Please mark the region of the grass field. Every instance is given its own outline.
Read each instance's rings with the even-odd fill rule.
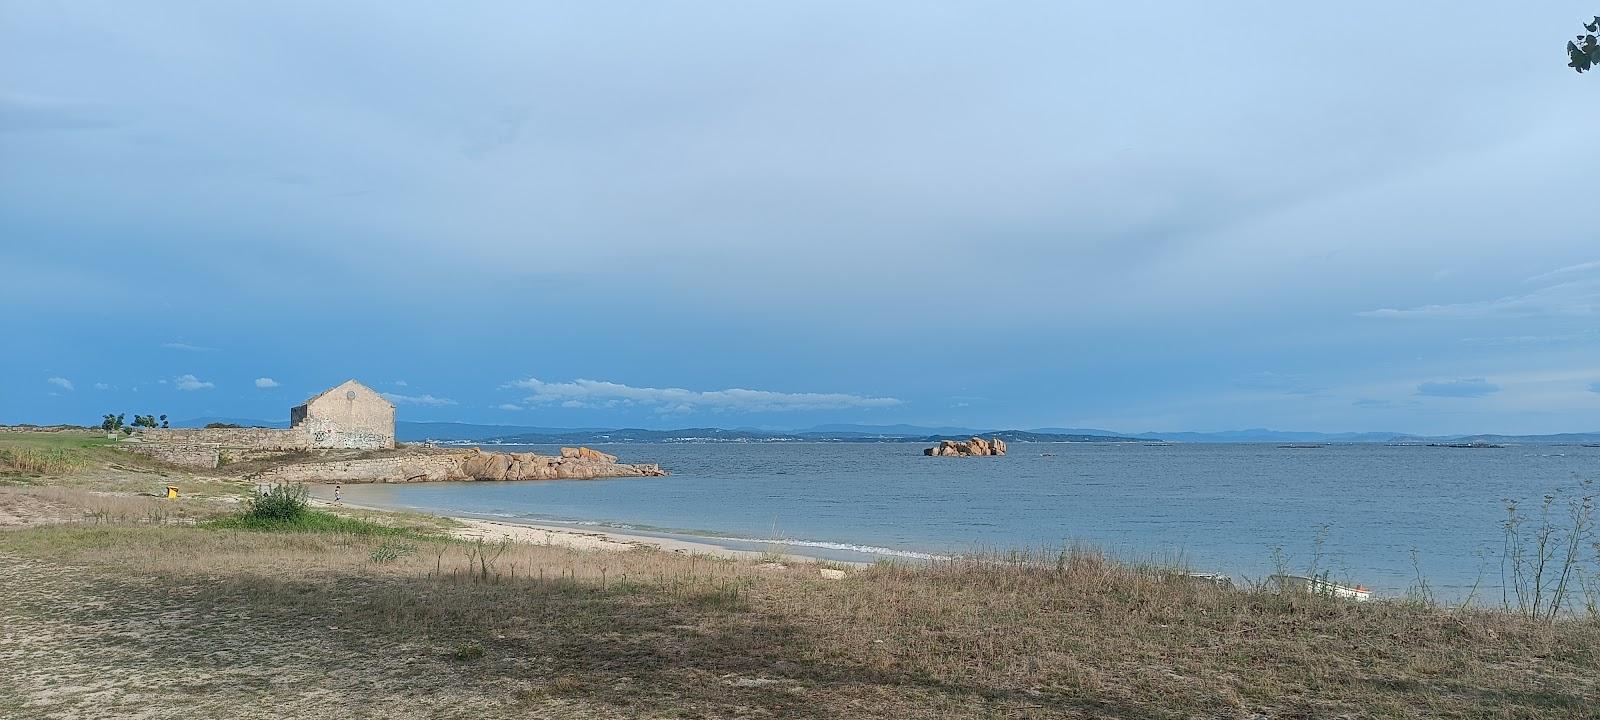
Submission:
[[[1090,551],[962,559],[930,566],[877,565],[830,580],[808,563],[721,559],[652,550],[600,552],[537,544],[489,544],[448,539],[444,522],[399,514],[311,511],[292,522],[245,522],[238,503],[221,493],[169,500],[99,490],[110,467],[91,467],[41,485],[0,488],[0,718],[168,718],[343,717],[580,718],[1594,718],[1600,705],[1600,623],[1575,616],[1545,622],[1488,610],[1456,610],[1407,601],[1352,603],[1304,594],[1218,587],[1164,570],[1117,565]]]
[[[258,717],[264,708],[281,717],[1200,717],[1592,717],[1600,694],[1600,625],[1575,619],[1546,624],[1486,611],[1453,612],[1397,602],[1348,603],[1311,596],[1228,590],[1106,562],[1091,553],[1067,554],[1050,563],[960,562],[928,568],[876,566],[830,581],[810,569],[654,552],[588,553],[550,546],[469,544],[416,533],[256,532],[132,519],[0,531],[0,712],[9,717]]]

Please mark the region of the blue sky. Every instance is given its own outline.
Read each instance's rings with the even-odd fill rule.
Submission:
[[[1129,431],[1252,427],[1429,432],[1600,430],[1600,244],[1593,175],[1600,162],[1600,80],[1565,69],[1561,45],[1596,10],[1591,3],[1346,3],[1335,9],[1279,3],[1118,3],[1114,9],[1061,3],[455,3],[433,11],[387,3],[6,3],[0,21],[0,302],[0,422],[89,422],[105,411],[280,418],[303,397],[352,376],[392,395],[403,418],[566,426],[805,426],[826,422],[1098,427]]]

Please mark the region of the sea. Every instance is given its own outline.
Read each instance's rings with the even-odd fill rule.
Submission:
[[[1125,561],[1179,563],[1194,571],[1226,574],[1240,582],[1258,582],[1274,572],[1331,571],[1333,579],[1365,585],[1380,596],[1402,596],[1425,585],[1440,599],[1499,603],[1508,501],[1536,517],[1544,496],[1555,495],[1558,509],[1600,471],[1600,448],[1577,445],[1523,445],[1477,448],[1343,444],[1297,449],[1267,444],[1013,443],[1006,457],[927,458],[919,445],[904,443],[773,443],[614,444],[598,446],[628,462],[657,462],[672,473],[667,477],[590,480],[346,485],[345,502],[463,516],[569,525],[710,542],[732,548],[796,553],[834,560],[916,562],[958,554],[1093,547]],[[501,446],[495,450],[556,452],[548,446]]]

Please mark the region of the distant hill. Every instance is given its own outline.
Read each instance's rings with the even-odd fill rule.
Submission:
[[[905,437],[935,435],[964,436],[970,437],[984,433],[984,430],[966,427],[921,426],[904,424],[882,425],[842,424],[827,424],[812,427],[795,432],[817,434],[855,434],[873,436],[882,436]]]
[[[1600,443],[1600,432],[1518,435],[1488,434],[1427,436],[1393,432],[1363,432],[1329,433],[1305,431],[1283,431],[1260,428],[1210,432],[1147,432],[1129,435],[1094,428],[1038,428],[1027,430],[982,430],[964,427],[896,425],[827,424],[796,431],[751,429],[685,428],[668,430],[589,428],[561,428],[445,422],[398,421],[395,433],[401,442],[435,441],[551,445],[571,445],[616,442],[646,443],[667,442],[925,442],[972,437],[1000,437],[1008,442],[1130,442],[1153,441],[1196,443],[1307,442],[1362,442],[1379,443],[1476,442],[1500,444],[1563,444]],[[199,428],[211,423],[226,423],[249,427],[287,428],[288,421],[222,417],[201,417],[172,422],[173,427]]]
[[[982,432],[897,434],[886,432],[825,432],[815,431],[793,432],[713,428],[689,428],[666,430],[627,428],[612,430],[580,430],[549,432],[512,433],[476,438],[461,438],[489,443],[522,444],[593,444],[613,442],[647,443],[726,442],[838,442],[842,443],[905,442],[932,443],[944,439],[964,438],[974,436],[999,437],[1009,442],[1140,442],[1137,438],[1056,434],[1011,430]],[[920,432],[926,428],[913,428]]]
[[[202,428],[209,424],[215,423],[237,425],[243,427],[281,428],[286,428],[290,425],[287,420],[274,421],[257,419],[222,417],[208,417],[171,421],[171,426],[177,428]]]
[[[1393,438],[1393,442],[1450,442],[1504,444],[1577,444],[1600,443],[1600,431],[1586,433],[1565,433],[1542,435],[1517,435],[1485,434],[1450,436],[1419,436],[1403,435]]]
[[[558,434],[602,431],[600,428],[556,428],[447,422],[428,422],[396,421],[396,438],[404,443],[428,440],[451,441],[474,440],[520,434]]]

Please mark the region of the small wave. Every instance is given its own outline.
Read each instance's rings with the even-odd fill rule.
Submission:
[[[719,537],[718,540],[757,543],[849,551],[867,554],[892,556],[928,560],[948,560],[949,556],[881,547],[844,543],[787,539],[764,539],[733,537]]]

